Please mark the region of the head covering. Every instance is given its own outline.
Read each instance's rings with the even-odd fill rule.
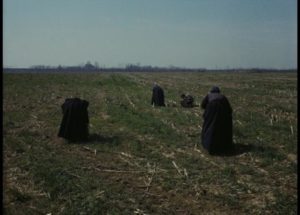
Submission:
[[[215,86],[213,86],[210,91],[210,93],[220,93],[220,91],[219,87]]]

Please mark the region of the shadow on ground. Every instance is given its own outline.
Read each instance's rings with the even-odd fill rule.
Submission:
[[[70,144],[83,144],[88,143],[105,144],[112,145],[116,146],[120,144],[121,142],[119,137],[115,136],[105,136],[94,133],[92,134],[90,134],[87,140],[81,140],[75,141],[65,140]]]
[[[96,142],[102,144],[108,144],[119,145],[121,142],[119,137],[115,136],[104,136],[94,133],[92,134],[90,134],[87,142]]]
[[[268,151],[274,153],[276,153],[276,149],[271,147],[267,147],[258,146],[250,144],[251,145],[246,145],[238,143],[236,143],[232,149],[225,151],[227,152],[223,152],[212,154],[215,156],[237,156],[245,153],[254,152],[263,152]]]

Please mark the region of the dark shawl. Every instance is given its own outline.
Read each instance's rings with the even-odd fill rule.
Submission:
[[[87,140],[89,132],[88,131],[88,126],[89,120],[88,113],[87,109],[89,104],[87,101],[79,99],[80,98],[73,98],[71,99],[67,98],[62,106],[63,117],[61,123],[59,131],[58,136],[61,137],[65,138],[71,141],[83,141]]]
[[[153,87],[152,94],[151,104],[157,106],[165,106],[164,99],[164,92],[162,88],[156,85],[156,86]]]
[[[203,147],[208,150],[210,154],[218,153],[222,153],[228,150],[232,149],[233,144],[232,139],[232,110],[231,106],[229,102],[225,96],[219,93],[209,93],[203,100],[201,106],[205,110],[203,116],[204,120],[203,125],[201,136],[202,142]]]

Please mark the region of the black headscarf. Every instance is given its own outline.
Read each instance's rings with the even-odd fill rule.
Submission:
[[[210,93],[220,93],[220,91],[219,87],[215,86],[214,85],[210,91]]]

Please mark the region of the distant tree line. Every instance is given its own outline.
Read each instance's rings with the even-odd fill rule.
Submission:
[[[4,68],[4,71],[9,72],[146,72],[173,71],[177,71],[184,72],[182,71],[190,72],[188,71],[198,72],[202,72],[207,70],[204,68],[190,69],[192,68],[184,68],[172,66],[166,67],[160,67],[148,65],[147,66],[143,66],[138,63],[136,64],[128,64],[124,67],[115,67],[105,68],[105,66],[100,67],[97,61],[93,65],[89,60],[87,63],[76,66],[64,66],[60,65],[56,66],[36,65],[34,65],[29,68]]]
[[[59,70],[57,71],[66,70],[80,70],[80,71],[84,70],[88,71],[93,70],[98,70],[99,68],[99,66],[97,62],[96,61],[94,65],[89,61],[87,63],[77,66],[65,66],[59,65],[56,67],[51,66],[37,65],[31,66],[30,68],[34,70]]]
[[[204,72],[208,71],[213,72],[253,72],[257,73],[266,72],[296,72],[298,69],[280,69],[250,68],[218,69],[194,68],[188,68],[178,67],[171,65],[168,67],[161,67],[148,65],[144,66],[140,65],[140,63],[134,64],[128,64],[124,67],[115,67],[105,68],[105,66],[100,67],[97,61],[93,65],[89,60],[87,63],[76,66],[64,66],[60,65],[56,66],[34,65],[29,68],[3,68],[4,72],[59,72]]]

